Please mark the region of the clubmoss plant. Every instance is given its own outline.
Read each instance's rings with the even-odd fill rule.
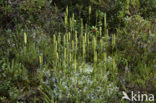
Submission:
[[[63,44],[65,48],[66,45],[66,35],[64,35],[63,38]]]
[[[66,12],[64,16],[65,16],[65,21],[64,19],[65,22],[65,27],[67,32],[68,22],[68,5],[66,8]]]
[[[73,12],[72,17],[72,32],[74,30],[75,22],[75,16]]]
[[[53,38],[53,42],[55,45],[56,41],[56,37],[54,33]]]
[[[88,9],[89,15],[89,22],[88,23],[90,24],[91,13],[92,9],[91,11],[91,6],[89,6],[89,11]]]
[[[63,64],[63,68],[65,71],[66,63],[67,62],[69,61],[65,59],[67,59],[67,57],[66,48],[64,48],[64,53]]]
[[[42,67],[43,61],[43,55],[42,53],[39,57],[40,69]]]
[[[86,49],[86,39],[84,35],[83,37],[83,60],[85,61]]]
[[[56,52],[56,56],[57,62],[59,60],[59,56],[58,52]]]
[[[70,65],[72,61],[72,53],[70,53],[69,57]]]
[[[75,42],[76,46],[75,47],[75,51],[77,51],[78,44],[77,31],[75,31]]]
[[[64,47],[64,59],[66,62],[67,56],[66,47],[65,49]]]
[[[74,61],[74,67],[76,73],[77,65],[77,61],[75,56]]]
[[[69,33],[64,34],[66,35],[66,43],[68,46],[69,38]]]
[[[68,55],[70,50],[69,49],[70,44],[69,46],[70,42],[69,44],[70,41],[69,40],[70,36],[69,38],[70,34],[69,32],[67,33],[66,34],[66,49],[67,47],[66,52]]]
[[[65,13],[65,18],[64,19],[66,31],[67,31],[68,23],[68,17]]]
[[[71,38],[71,33],[69,31],[69,37],[68,35],[69,38],[69,42]]]
[[[84,42],[86,45],[87,39],[87,34],[85,32],[84,38]]]
[[[101,54],[103,50],[103,40],[104,39],[100,38],[100,50]]]
[[[97,56],[97,51],[94,51],[94,65],[96,65],[98,57]]]
[[[68,18],[68,5],[66,8],[66,14]]]
[[[104,61],[106,64],[107,60],[107,54],[108,53],[104,52]]]
[[[57,38],[57,41],[59,45],[61,43],[61,39],[60,32]]]
[[[57,58],[57,54],[58,50],[57,49],[57,41],[54,45],[54,53],[56,56],[56,60]]]
[[[106,15],[106,13],[104,13],[104,29],[108,28],[107,27]]]
[[[93,36],[93,44],[92,42],[93,48],[93,52],[97,51],[96,50],[97,41],[96,43],[96,37]]]
[[[27,43],[27,35],[28,34],[24,33],[24,40],[25,46]]]
[[[106,31],[108,31],[107,28],[107,22],[106,17],[106,13],[104,13],[104,32],[107,36],[108,32]]]
[[[75,49],[74,39],[73,41],[72,39],[72,51],[76,50]]]
[[[101,38],[102,35],[102,27],[99,28],[99,34]]]
[[[73,22],[71,17],[69,21],[70,25],[70,31],[74,30],[73,29]]]
[[[112,63],[113,71],[116,71],[116,67],[117,67],[114,57],[112,60]]]

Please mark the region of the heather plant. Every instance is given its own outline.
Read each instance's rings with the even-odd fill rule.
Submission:
[[[117,47],[121,50],[124,51],[125,55],[126,53],[125,57],[128,53],[129,55],[132,54],[133,56],[133,52],[134,53],[138,55],[135,57],[127,57],[128,61],[131,61],[131,64],[133,60],[133,65],[136,65],[136,62],[140,61],[146,54],[147,52],[147,56],[148,55],[145,61],[149,61],[148,57],[153,61],[153,59],[149,56],[153,54],[151,50],[151,46],[154,45],[155,39],[152,37],[155,37],[155,34],[150,30],[151,26],[151,23],[145,20],[144,20],[139,16],[132,16],[134,17],[127,18],[127,24],[126,28],[128,28],[121,33],[121,30],[118,30],[118,33],[120,33],[120,35],[118,35],[120,39],[117,39],[117,40],[120,45],[120,47]],[[130,49],[124,50],[125,47]],[[130,36],[128,32],[131,32],[131,34]],[[124,41],[124,40],[126,40],[125,44]],[[121,42],[122,40],[122,44]]]

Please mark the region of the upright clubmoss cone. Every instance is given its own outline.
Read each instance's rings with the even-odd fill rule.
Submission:
[[[57,36],[53,35],[53,42],[55,45],[56,41],[56,37]]]
[[[91,6],[89,6],[89,11],[88,9],[89,13],[89,22],[90,22],[91,10]]]
[[[76,73],[77,63],[76,58],[75,56],[74,63],[74,67]]]
[[[64,60],[68,59],[66,57],[66,48],[64,48]]]
[[[107,23],[106,18],[106,13],[104,13],[104,34],[107,35],[108,35]]]
[[[57,51],[56,54],[56,59],[59,60],[59,56]]]
[[[65,27],[67,30],[68,22],[68,17],[65,13],[64,23],[65,21]]]
[[[99,34],[101,38],[102,35],[102,27],[99,28]]]
[[[89,6],[89,17],[91,14],[91,6]]]
[[[64,59],[63,61],[63,69],[65,70],[66,65],[66,61]]]
[[[114,58],[113,57],[112,64],[113,72],[116,73],[117,71],[117,66]]]
[[[75,31],[75,40],[76,46],[75,47],[75,51],[77,51],[78,38],[77,37],[77,31]]]
[[[72,40],[72,51],[74,51],[74,40]]]
[[[67,23],[68,19],[68,6],[66,7],[65,18],[65,25]]]
[[[104,62],[108,61],[107,60],[107,54],[108,53],[104,52]]]
[[[97,62],[97,52],[95,50],[94,55],[94,64],[98,63]]]
[[[54,52],[55,54],[56,60],[58,59],[57,54],[58,56],[57,52],[58,54],[57,49],[57,43],[56,41],[54,47]]]
[[[114,47],[116,43],[116,37],[114,33],[112,36],[112,46]]]
[[[71,38],[71,33],[69,31],[69,37],[68,35],[69,39],[68,38],[69,42]]]
[[[75,20],[74,13],[72,14],[72,18],[70,18],[70,30],[73,31],[74,29],[75,22],[74,24]]]
[[[42,53],[39,57],[39,59],[40,67],[43,63],[43,57]]]
[[[68,25],[68,5],[66,8],[66,12],[64,16],[65,16],[64,20],[65,24],[66,31],[67,31]]]
[[[85,35],[83,38],[83,59],[85,59],[86,51],[85,46],[86,42]]]
[[[67,59],[66,61],[67,58],[66,53],[66,48],[64,48],[64,52],[63,65],[64,70],[65,68],[66,63]]]
[[[63,39],[63,44],[65,48],[66,42],[66,38],[64,34]]]
[[[68,33],[64,34],[66,35],[66,42],[68,46],[69,37],[69,34]]]
[[[108,28],[107,27],[106,17],[106,13],[104,13],[104,29]]]
[[[69,58],[70,64],[72,61],[72,54],[70,53]]]
[[[24,33],[24,40],[25,46],[27,43],[27,35],[28,34]]]
[[[69,53],[69,40],[70,36],[69,38],[69,33],[66,33],[66,43],[67,45],[66,46],[67,50],[66,48],[67,51],[65,52]]]
[[[97,38],[93,37],[93,50],[95,53],[96,49],[96,39]]]
[[[70,29],[72,32],[73,27],[73,23],[72,25],[73,21],[72,23],[72,18],[70,18]]]
[[[74,30],[75,22],[75,17],[73,12],[72,17],[72,32]]]
[[[66,14],[68,17],[68,5],[66,8]]]
[[[100,42],[100,50],[102,53],[103,47],[103,39],[101,37]]]
[[[94,58],[94,64],[98,63],[97,62],[97,57],[96,44],[96,39],[97,38],[93,37],[93,46]]]

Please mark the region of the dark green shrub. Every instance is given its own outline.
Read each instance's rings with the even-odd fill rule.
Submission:
[[[122,30],[118,30],[118,47],[117,47],[121,52],[121,53],[125,59],[126,58],[129,64],[133,66],[136,66],[140,61],[144,61],[146,64],[153,63],[154,58],[151,58],[152,53],[151,48],[155,41],[153,32],[151,31],[150,30],[151,26],[151,22],[148,21],[143,19],[142,17],[135,15],[137,16],[133,16],[126,19],[126,28],[125,28]]]

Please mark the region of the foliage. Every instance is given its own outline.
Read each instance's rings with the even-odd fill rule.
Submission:
[[[154,35],[155,35],[153,31],[150,30],[151,26],[151,24],[150,22],[145,20],[141,17],[136,15],[126,19],[127,24],[123,31],[119,30],[118,31],[118,36],[120,39],[118,40],[119,46],[118,44],[118,49],[122,51],[123,55],[125,55],[124,59],[127,55],[131,55],[131,56],[126,59],[133,64],[133,65],[137,63],[141,60],[145,60],[143,61],[148,64],[150,59],[150,62],[152,59],[150,55],[151,55],[152,51],[152,46],[153,46],[155,42]],[[135,55],[134,57],[133,55],[134,53]],[[149,58],[147,57],[149,56]]]
[[[156,48],[155,31],[154,6],[151,6],[153,1],[141,0],[80,0],[75,1],[69,0],[21,0],[13,0],[7,1],[1,0],[0,3],[0,50],[0,102],[3,103],[50,103],[59,103],[66,102],[70,103],[74,102],[79,103],[83,102],[92,103],[104,102],[119,103],[126,102],[121,100],[122,94],[121,96],[122,91],[126,91],[130,92],[130,90],[150,93],[156,90],[156,85],[155,54]]]

